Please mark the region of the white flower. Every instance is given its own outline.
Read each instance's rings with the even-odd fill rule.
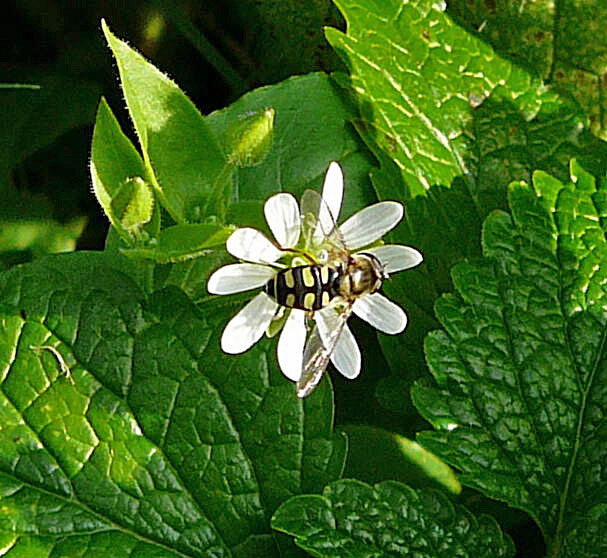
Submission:
[[[281,268],[308,262],[296,256],[304,251],[321,262],[325,231],[331,231],[339,215],[343,194],[343,178],[340,166],[334,161],[329,167],[325,180],[316,228],[310,231],[303,227],[299,208],[294,197],[287,193],[277,194],[268,199],[264,207],[265,217],[277,243],[270,242],[261,232],[251,228],[238,229],[227,239],[226,248],[233,256],[245,262],[227,265],[214,272],[208,282],[208,291],[213,294],[225,295],[263,287]],[[364,208],[345,221],[339,228],[340,235],[348,251],[371,254],[381,262],[386,275],[414,267],[422,261],[422,256],[416,249],[407,246],[386,244],[360,250],[375,243],[401,220],[403,213],[402,204],[392,201],[384,201]],[[244,352],[260,339],[282,307],[265,292],[260,292],[228,322],[221,339],[221,346],[225,353],[235,354]],[[281,333],[277,348],[278,361],[282,371],[290,380],[297,381],[301,377],[305,342],[307,334],[305,310],[287,308],[289,312]],[[402,332],[406,326],[407,316],[403,310],[380,293],[376,292],[356,299],[352,305],[352,312],[383,333],[395,334]],[[351,380],[359,375],[361,364],[360,350],[347,324],[343,328],[331,354],[331,360],[340,373]],[[344,302],[338,295],[328,305],[313,314],[323,344],[327,346],[343,311]]]

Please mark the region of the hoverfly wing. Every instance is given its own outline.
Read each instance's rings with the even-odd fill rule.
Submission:
[[[330,330],[322,336],[318,324],[315,325],[309,337],[304,349],[302,370],[302,374],[296,385],[298,397],[303,398],[309,395],[319,383],[325,370],[326,370],[332,354],[335,349],[349,317],[352,311],[352,306],[350,305],[341,313],[336,315],[330,326]]]
[[[317,325],[315,325],[308,339],[304,350],[302,368],[302,374],[296,385],[297,397],[302,398],[308,396],[318,384],[328,364],[331,355],[325,349]]]
[[[315,190],[306,190],[301,198],[300,209],[302,221],[302,232],[306,249],[315,252],[325,249],[327,250],[329,259],[336,259],[343,260],[347,259],[347,249],[333,215],[330,209],[321,196]]]

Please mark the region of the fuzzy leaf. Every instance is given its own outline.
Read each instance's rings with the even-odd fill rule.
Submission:
[[[108,219],[127,243],[132,243],[136,234],[155,217],[147,230],[153,236],[157,235],[159,224],[159,215],[154,203],[154,197],[146,181],[148,175],[143,161],[130,141],[123,133],[115,117],[104,99],[102,99],[99,106],[92,141],[90,168],[93,190]]]
[[[496,211],[484,222],[483,260],[456,265],[452,276],[458,293],[441,297],[435,311],[445,331],[434,332],[427,337],[426,354],[437,387],[418,384],[413,393],[416,406],[437,430],[419,435],[420,443],[463,472],[459,480],[489,496],[529,512],[545,534],[549,557],[596,556],[607,553],[606,541],[592,525],[605,514],[607,503],[606,467],[607,443],[603,417],[607,401],[607,270],[603,264],[607,259],[607,185],[597,186],[591,175],[572,163],[572,182],[564,184],[544,173],[536,173],[533,187],[518,182],[510,185],[509,200],[512,215]],[[575,541],[583,539],[590,553],[583,554]]]
[[[321,386],[316,397],[302,403],[275,365],[275,356],[263,344],[238,357],[224,355],[219,348],[219,335],[228,316],[219,310],[208,314],[213,323],[200,316],[184,295],[175,289],[166,289],[145,300],[140,287],[131,279],[132,263],[115,255],[81,252],[21,266],[2,275],[0,283],[0,495],[0,538],[3,549],[32,558],[52,556],[230,556],[247,557],[291,555],[294,550],[273,535],[268,524],[271,514],[287,497],[317,490],[341,474],[346,446],[342,437],[331,432],[332,400],[329,386]]]
[[[501,532],[494,519],[487,516],[475,518],[462,506],[454,506],[443,494],[430,490],[415,491],[403,484],[391,480],[372,486],[353,480],[345,480],[332,483],[321,495],[305,495],[291,498],[277,510],[272,520],[273,527],[296,537],[296,544],[314,556],[323,558],[411,557],[421,558],[460,557],[508,557],[514,555],[512,541]]]
[[[114,36],[103,21],[103,30],[117,62],[125,99],[138,136],[144,160],[153,177],[160,201],[175,221],[200,220],[210,215],[226,216],[221,214],[231,193],[229,169],[223,153],[210,129],[197,109],[176,84],[122,41]]]

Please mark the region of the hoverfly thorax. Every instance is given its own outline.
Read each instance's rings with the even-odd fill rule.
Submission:
[[[381,287],[383,281],[387,276],[380,261],[373,254],[364,253],[354,255],[350,256],[348,264],[343,273],[339,276],[336,288],[337,294],[347,301],[351,301],[362,296],[377,292]]]

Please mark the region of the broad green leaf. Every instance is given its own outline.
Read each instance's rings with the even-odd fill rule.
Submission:
[[[148,176],[144,163],[129,139],[123,133],[115,117],[104,99],[102,99],[99,106],[93,135],[90,166],[93,189],[98,201],[115,229],[119,232],[127,244],[132,244],[143,228],[154,218],[152,225],[146,228],[151,236],[157,236],[159,225],[159,214],[154,202],[153,195],[147,182]]]
[[[474,558],[515,556],[512,541],[501,532],[495,520],[487,516],[474,517],[464,507],[454,505],[441,493],[427,489],[415,491],[403,484],[391,480],[372,486],[353,480],[342,480],[329,485],[321,495],[305,495],[291,498],[276,511],[272,520],[272,527],[296,537],[296,543],[310,554],[318,558],[398,557],[435,558],[456,556]]]
[[[451,468],[434,455],[423,448],[417,443],[397,434],[379,428],[357,425],[346,425],[341,428],[348,434],[348,455],[343,476],[352,477],[370,483],[374,483],[386,480],[396,480],[409,484],[416,488],[431,487],[443,488],[455,494],[461,493],[461,486]]]
[[[481,0],[453,0],[448,3],[448,12],[466,24],[477,29],[480,37],[491,44],[496,50],[531,68],[542,78],[554,83],[560,88],[569,92],[585,109],[590,117],[592,130],[602,138],[606,138],[605,101],[602,91],[605,69],[607,42],[605,35],[596,31],[607,17],[607,5],[603,2],[589,2],[577,0],[556,3],[549,0],[530,2],[503,2],[490,4]]]
[[[225,218],[225,206],[231,195],[230,168],[216,139],[198,110],[174,82],[148,62],[125,43],[114,36],[103,21],[103,31],[116,59],[126,102],[137,133],[145,163],[153,177],[160,201],[177,223],[201,219],[211,215]]]
[[[211,249],[224,247],[227,239],[235,228],[208,224],[182,224],[171,226],[162,230],[156,239],[147,246],[122,250],[126,255],[141,258],[151,259],[159,263],[176,262],[192,259],[203,255]]]
[[[264,201],[273,194],[282,191],[290,192],[299,197],[308,187],[320,191],[329,162],[337,159],[344,168],[346,185],[342,218],[376,200],[368,176],[374,161],[349,123],[357,114],[325,74],[310,74],[305,76],[294,77],[272,86],[259,88],[245,95],[228,107],[209,115],[207,121],[216,136],[226,142],[226,134],[233,122],[245,115],[271,107],[275,112],[274,128],[272,149],[261,163],[254,167],[238,169],[235,173],[237,201]]]
[[[607,272],[603,262],[607,261],[607,184],[597,185],[592,177],[573,162],[571,183],[563,183],[544,173],[535,173],[533,186],[514,182],[508,191],[511,215],[497,210],[484,221],[483,260],[458,264],[452,272],[457,294],[444,295],[436,304],[436,313],[444,329],[428,335],[425,350],[436,384],[435,388],[419,383],[413,391],[415,405],[437,430],[419,435],[420,443],[462,472],[459,480],[491,497],[528,512],[542,529],[550,557],[597,556],[607,553],[606,540],[594,522],[605,517],[607,490],[602,471],[607,458],[604,427],[601,421],[606,401]],[[582,539],[584,550],[577,546]]]
[[[271,513],[289,496],[316,491],[341,475],[345,451],[344,437],[332,433],[332,397],[328,385],[321,386],[315,397],[304,403],[295,396],[293,385],[280,374],[271,345],[263,343],[239,357],[224,355],[218,347],[222,328],[229,315],[216,310],[203,318],[181,292],[168,288],[146,299],[139,285],[132,281],[131,262],[114,254],[81,252],[42,260],[11,270],[0,277],[0,451],[0,538],[4,546],[33,558],[41,556],[139,556],[143,557],[226,556],[248,557],[293,555],[287,544],[270,531]]]
[[[450,186],[455,177],[462,177],[475,203],[483,213],[503,204],[506,184],[515,179],[528,179],[533,169],[552,171],[555,166],[562,172],[563,164],[578,148],[572,144],[584,137],[583,115],[577,105],[564,100],[540,81],[496,54],[489,46],[459,27],[444,13],[445,3],[428,0],[374,2],[370,0],[336,0],[348,24],[347,34],[327,28],[327,38],[349,66],[351,85],[358,97],[364,127],[358,127],[370,143],[376,142],[388,157],[395,161],[411,196],[422,194],[436,184]],[[391,189],[378,191],[379,198],[405,195],[401,185],[395,183]]]

